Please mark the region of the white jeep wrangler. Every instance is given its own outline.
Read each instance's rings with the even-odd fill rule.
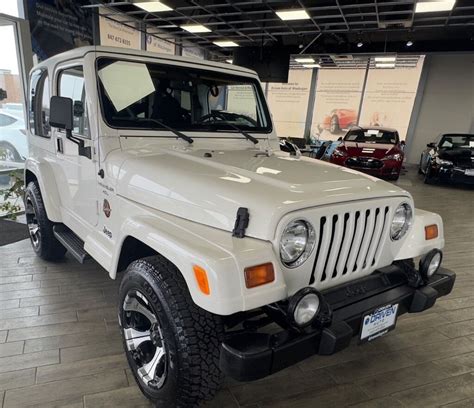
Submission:
[[[360,342],[370,341],[394,329],[398,315],[423,311],[452,290],[456,275],[440,266],[444,242],[442,220],[438,215],[415,209],[411,195],[395,186],[353,170],[281,151],[257,74],[237,66],[144,52],[102,47],[85,47],[56,56],[36,66],[31,73],[28,135],[30,152],[25,171],[27,221],[34,251],[45,260],[58,260],[68,251],[81,262],[90,255],[115,279],[122,270],[118,310],[125,351],[137,383],[147,397],[166,406],[193,407],[214,395],[224,374],[242,381],[259,379],[316,354],[328,355],[346,348],[355,335]],[[417,269],[414,260],[421,260]]]

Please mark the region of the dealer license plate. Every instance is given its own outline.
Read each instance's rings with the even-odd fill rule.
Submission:
[[[360,343],[371,341],[379,337],[384,335],[395,328],[396,320],[397,319],[398,303],[393,305],[386,305],[375,310],[365,315],[362,320],[362,325],[360,337]]]
[[[465,175],[468,176],[474,176],[474,169],[466,169],[465,171]]]

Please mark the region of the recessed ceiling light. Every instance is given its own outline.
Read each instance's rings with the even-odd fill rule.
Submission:
[[[417,13],[432,12],[449,11],[453,9],[456,0],[430,0],[428,1],[422,1],[417,3],[415,8],[415,12]]]
[[[379,56],[381,57],[376,57],[374,58],[375,62],[379,63],[380,62],[384,63],[389,62],[395,62],[396,60],[396,56]]]
[[[357,45],[358,48],[361,48],[363,46],[363,42],[358,42]]]
[[[221,47],[236,47],[240,46],[236,43],[232,41],[228,41],[224,40],[225,41],[214,41],[213,43],[218,46]]]
[[[413,41],[409,40],[408,42],[407,40],[406,46],[409,47],[410,47],[414,44]]]
[[[306,68],[321,68],[320,64],[303,64],[303,67]]]
[[[227,59],[226,62],[230,64],[233,64],[233,60],[231,59]]]
[[[159,1],[141,1],[139,2],[134,2],[133,4],[139,7],[148,12],[161,12],[173,10],[171,8]]]
[[[301,20],[310,19],[310,17],[307,12],[303,9],[298,9],[300,10],[285,10],[277,11],[275,12],[280,19],[285,21],[296,20]]]
[[[313,63],[316,61],[312,58],[310,57],[307,57],[303,58],[295,58],[295,61],[299,63]]]
[[[377,63],[376,66],[376,68],[395,68],[395,63]]]
[[[180,26],[182,29],[191,33],[201,33],[210,32],[212,31],[208,28],[200,24],[187,24],[189,25],[184,25]]]

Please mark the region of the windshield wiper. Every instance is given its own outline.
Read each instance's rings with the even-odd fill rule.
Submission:
[[[117,118],[117,117],[113,119],[119,120],[136,121],[143,122],[145,121],[155,123],[159,125],[165,129],[168,130],[177,136],[177,137],[182,139],[186,141],[191,145],[194,141],[192,138],[173,128],[156,119],[150,118],[134,118],[136,119],[128,118]]]
[[[254,144],[258,144],[259,143],[258,139],[257,139],[248,133],[237,126],[227,121],[224,115],[220,115],[219,112],[213,112],[215,115],[220,117],[224,119],[223,124],[228,126],[232,128],[240,133],[248,140],[254,143]],[[212,123],[219,124],[219,122],[215,121],[217,122],[210,122]]]

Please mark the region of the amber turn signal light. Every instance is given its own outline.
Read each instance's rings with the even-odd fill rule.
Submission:
[[[207,273],[203,268],[197,265],[194,265],[193,268],[195,278],[202,293],[206,295],[210,295],[210,288]]]
[[[266,284],[274,281],[275,277],[273,265],[272,263],[267,263],[259,265],[245,268],[245,280],[247,288],[251,288]]]
[[[434,239],[438,237],[438,227],[436,224],[432,224],[432,225],[425,226],[425,239],[428,240]]]

